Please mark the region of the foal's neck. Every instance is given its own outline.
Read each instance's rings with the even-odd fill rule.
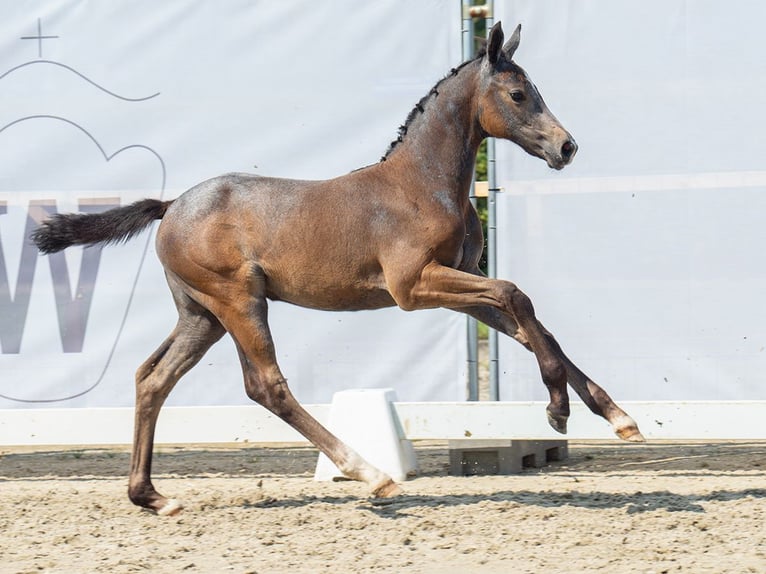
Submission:
[[[472,61],[461,67],[435,86],[433,93],[421,103],[423,109],[413,116],[401,141],[387,155],[384,162],[392,168],[404,169],[410,178],[417,178],[419,191],[441,192],[449,191],[467,200],[478,148],[485,135],[477,120],[476,98],[480,61]]]

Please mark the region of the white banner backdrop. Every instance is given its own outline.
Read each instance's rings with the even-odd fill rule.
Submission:
[[[524,25],[518,57],[551,108],[581,146],[573,165],[558,173],[506,142],[498,142],[498,176],[504,191],[498,198],[499,276],[515,281],[531,297],[541,320],[556,336],[569,356],[619,400],[766,399],[766,304],[765,226],[766,182],[763,136],[766,131],[766,65],[765,6],[760,2],[585,0],[522,0],[496,3],[496,14],[509,29],[519,21]],[[501,399],[520,400],[548,398],[531,355],[510,340],[500,338]]]
[[[317,179],[335,176],[379,160],[415,102],[460,59],[460,7],[458,2],[389,0],[375,3],[282,1],[170,2],[0,1],[0,408],[124,406],[133,405],[133,372],[173,329],[176,313],[153,247],[153,233],[147,233],[123,246],[81,249],[41,258],[25,239],[38,221],[51,213],[102,209],[147,197],[173,198],[203,179],[230,171],[245,171],[274,176]],[[465,322],[463,316],[445,311],[406,313],[395,309],[360,313],[320,313],[274,303],[269,312],[280,363],[299,401],[328,403],[334,391],[354,387],[393,387],[401,400],[462,400],[465,396]],[[246,404],[236,352],[226,337],[180,383],[167,402],[172,405]]]

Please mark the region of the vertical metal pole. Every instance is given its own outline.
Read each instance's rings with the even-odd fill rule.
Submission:
[[[472,401],[477,401],[479,396],[478,367],[478,324],[476,319],[468,316],[467,327],[467,355],[468,387],[467,400]],[[473,40],[474,32],[473,21],[469,13],[471,4],[471,0],[462,0],[462,54],[464,62],[473,57]],[[470,200],[475,207],[476,205],[474,177],[471,182],[471,187],[469,192]]]
[[[492,278],[497,278],[497,214],[496,205],[497,183],[496,179],[495,138],[489,138],[487,148],[488,175],[488,275]],[[499,376],[498,343],[498,332],[490,328],[488,334],[489,366],[489,400],[499,401]]]
[[[488,254],[488,276],[496,279],[497,273],[496,206],[497,183],[496,171],[495,138],[488,138],[487,143],[488,191]],[[498,332],[489,328],[488,338],[489,356],[489,399],[495,401],[499,400]],[[485,19],[487,34],[494,24],[494,13],[492,0],[487,1],[488,11]]]

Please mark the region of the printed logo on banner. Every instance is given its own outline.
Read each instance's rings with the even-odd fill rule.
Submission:
[[[60,108],[55,99],[55,83],[64,75],[85,102],[94,100],[93,106],[115,106],[113,113],[119,114],[123,106],[133,106],[160,96],[158,92],[142,97],[128,97],[110,90],[73,67],[42,57],[46,42],[61,41],[58,34],[43,33],[42,21],[37,19],[36,34],[19,35],[19,41],[36,43],[37,58],[0,72],[0,368],[0,397],[16,402],[33,403],[63,401],[88,393],[100,383],[118,342],[150,240],[119,248],[106,260],[100,247],[73,249],[42,257],[28,238],[33,229],[43,220],[58,212],[97,212],[148,194],[121,188],[122,174],[131,169],[150,179],[161,198],[166,182],[165,164],[160,154],[149,146],[133,143],[109,151],[82,115],[82,106],[74,118],[63,113],[27,112],[31,98],[38,106]],[[39,93],[44,86],[44,97],[24,98],[25,94]]]

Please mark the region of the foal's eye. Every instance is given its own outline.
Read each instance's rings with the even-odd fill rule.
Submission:
[[[525,94],[521,91],[517,90],[510,93],[511,99],[515,102],[519,103],[525,100]]]

